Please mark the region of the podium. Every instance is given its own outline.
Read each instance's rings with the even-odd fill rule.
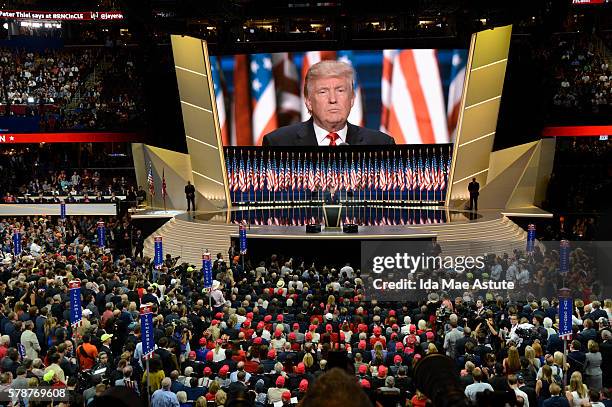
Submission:
[[[323,211],[325,220],[325,224],[326,228],[339,228],[341,219],[343,206],[341,205],[331,205],[323,204]]]

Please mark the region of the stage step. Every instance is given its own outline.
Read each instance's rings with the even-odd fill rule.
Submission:
[[[414,225],[406,226],[412,229],[434,233],[438,236],[437,240],[441,244],[444,255],[452,256],[465,255],[483,255],[484,253],[511,254],[514,249],[525,250],[526,232],[508,218],[503,216],[498,218],[489,220],[438,224]],[[170,253],[173,257],[181,256],[181,262],[187,262],[200,268],[202,251],[208,249],[215,259],[217,253],[221,253],[227,261],[227,251],[230,245],[230,234],[236,234],[238,230],[237,225],[233,224],[192,222],[173,218],[158,229],[145,241],[144,252],[146,256],[153,257],[154,249],[154,236],[160,235],[163,237],[164,253]],[[251,226],[252,231],[259,226]]]

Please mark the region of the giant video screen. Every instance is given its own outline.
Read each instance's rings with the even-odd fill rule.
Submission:
[[[465,74],[467,49],[389,49],[368,51],[326,51],[267,53],[211,57],[211,66],[223,143],[227,146],[300,146],[410,144],[441,144],[452,143],[455,136]]]

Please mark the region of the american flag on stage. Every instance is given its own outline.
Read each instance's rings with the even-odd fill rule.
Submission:
[[[223,83],[222,72],[219,58],[211,55],[210,60],[212,77],[215,95],[216,104],[223,145],[229,145],[230,143],[229,126],[227,118],[225,102],[225,95]]]
[[[390,106],[387,122],[381,123],[381,128],[385,128],[398,144],[422,144],[445,143],[449,142],[448,129],[446,125],[446,112],[436,51],[432,49],[416,49],[412,50],[402,50],[395,53],[392,64],[390,95],[384,91],[382,96],[390,99],[382,103]]]
[[[425,162],[425,167],[424,172],[425,174],[426,188],[430,192],[433,188],[433,176],[431,166],[431,160],[428,153]]]
[[[233,156],[232,167],[232,183],[233,189],[231,189],[235,192],[239,190],[239,170],[235,155]]]
[[[401,192],[406,190],[406,179],[404,175],[405,174],[403,157],[400,155],[398,160],[399,160],[397,164],[396,173],[397,186]]]
[[[248,189],[248,176],[245,168],[244,161],[242,157],[240,157],[239,162],[239,173],[238,178],[239,188],[241,192],[246,192]]]
[[[165,169],[166,168],[162,169],[162,187],[161,191],[162,199],[166,200],[165,199],[167,196],[167,189],[165,177]]]
[[[276,93],[272,69],[272,59],[271,54],[251,54],[250,69],[251,80],[252,112],[253,145],[261,145],[264,135],[277,128],[276,97]]]
[[[382,191],[386,190],[388,184],[387,177],[386,162],[383,154],[380,164],[379,172],[379,176],[380,182],[379,180],[380,188]]]
[[[316,178],[314,166],[315,165],[312,160],[312,156],[311,159],[309,163],[308,174],[308,180],[307,189],[311,191],[315,190],[316,188]]]
[[[274,157],[269,156],[269,164],[266,171],[266,182],[268,191],[276,191],[277,189],[276,172],[276,158]]]
[[[419,163],[418,174],[419,188],[421,191],[425,190],[427,186],[427,182],[425,176],[425,171],[423,163],[422,155],[419,155]]]
[[[266,168],[264,164],[263,153],[260,158],[259,171],[259,189],[263,191],[265,187],[266,177],[266,172],[264,172],[264,168]]]
[[[149,163],[147,179],[149,187],[149,192],[151,196],[155,196],[155,188],[153,174],[152,166],[152,162],[150,160]]]
[[[440,191],[444,191],[446,187],[446,178],[445,165],[444,158],[443,154],[441,155],[440,164],[438,168],[439,187]]]
[[[251,184],[253,188],[254,191],[257,191],[259,188],[259,176],[260,172],[258,168],[258,161],[256,156],[254,156],[253,159],[252,163],[251,178]],[[249,158],[250,160],[250,155]]]
[[[351,166],[350,179],[350,189],[354,191],[358,189],[359,187],[359,182],[357,166],[355,162],[356,161],[353,161]]]
[[[368,187],[371,189],[375,187],[376,183],[376,175],[375,168],[372,164],[372,159],[371,152],[369,157],[368,164]]]
[[[332,193],[339,189],[340,185],[339,174],[337,165],[335,157],[331,159],[331,163],[329,168],[328,169],[328,175],[329,181],[328,179],[329,188],[332,192]]]
[[[448,132],[450,136],[450,141],[454,142],[456,135],[460,106],[466,70],[466,62],[467,56],[465,50],[454,50],[452,58],[451,79],[448,93],[447,112]]]
[[[438,168],[437,161],[435,153],[433,155],[431,168],[433,184],[433,190],[435,191],[439,189],[440,185],[440,181]]]

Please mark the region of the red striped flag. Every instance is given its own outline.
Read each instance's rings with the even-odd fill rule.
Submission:
[[[162,171],[162,190],[161,188],[162,199],[166,200],[165,199],[167,196],[167,190],[165,176],[165,167]]]
[[[394,58],[393,65],[391,89],[391,101],[387,126],[388,133],[395,138],[397,144],[424,144],[445,143],[449,142],[448,131],[446,124],[446,113],[438,63],[435,50],[431,49],[400,50]]]
[[[279,118],[279,122],[284,125],[294,123],[300,120],[300,115],[302,103],[300,98],[299,79],[297,68],[293,60],[291,53],[283,52],[272,54],[274,80],[276,85],[277,95],[277,105]]]

